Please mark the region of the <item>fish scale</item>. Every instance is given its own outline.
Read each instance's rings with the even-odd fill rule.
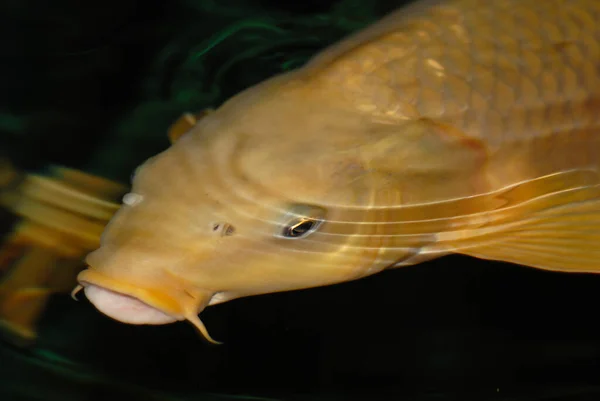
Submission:
[[[355,81],[356,70],[368,59],[377,66],[375,75],[403,77],[390,80],[394,88],[383,88],[386,92],[393,89],[394,96],[381,97],[381,86],[388,85],[385,79],[379,79],[380,86],[371,84],[374,78],[371,74],[359,75],[363,80],[339,85],[341,78],[336,76],[336,85],[344,89],[358,87],[351,93],[362,93],[362,108],[366,110],[380,110],[380,114],[402,119],[423,116],[451,121],[471,136],[484,139],[488,146],[498,146],[507,140],[518,140],[529,137],[531,130],[539,135],[553,135],[552,127],[575,124],[571,117],[577,114],[579,119],[596,117],[592,109],[578,104],[598,92],[599,83],[598,62],[600,55],[599,33],[596,27],[598,6],[591,1],[568,4],[564,1],[544,2],[530,1],[502,3],[493,2],[485,3],[468,1],[440,2],[449,11],[442,13],[431,12],[420,18],[434,19],[435,23],[414,24],[413,32],[400,34],[392,32],[372,45],[362,46],[355,50],[357,54],[345,61],[349,66],[333,66],[335,75],[345,72]],[[378,51],[379,46],[403,48],[399,58],[392,53]],[[543,21],[547,13],[551,13],[551,22]],[[450,11],[461,8],[469,10],[462,13]],[[380,70],[389,70],[384,73],[376,74]],[[388,113],[395,108],[397,113]],[[407,44],[408,38],[414,42]]]

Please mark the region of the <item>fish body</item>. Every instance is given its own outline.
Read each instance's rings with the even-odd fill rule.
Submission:
[[[134,175],[131,192],[102,235],[101,247],[87,257],[88,268],[77,277],[89,300],[105,314],[128,324],[161,324],[187,319],[210,339],[198,315],[206,306],[247,296],[327,285],[357,279],[391,268],[415,264],[454,252],[544,269],[573,272],[600,271],[600,47],[600,3],[593,0],[455,0],[435,1],[421,0],[399,10],[371,26],[322,51],[300,69],[271,78],[244,91],[192,123],[184,135],[179,123],[171,147],[142,164]]]

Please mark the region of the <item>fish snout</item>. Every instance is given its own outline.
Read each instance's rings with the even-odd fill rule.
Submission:
[[[142,285],[136,285],[125,280],[106,275],[92,268],[88,268],[80,273],[77,279],[79,284],[72,292],[73,298],[79,291],[83,290],[86,297],[99,312],[117,321],[128,324],[143,325],[162,325],[187,320],[211,343],[220,343],[212,339],[198,315],[209,303],[213,294],[207,291],[173,289],[170,291],[167,285],[163,289],[146,288]]]

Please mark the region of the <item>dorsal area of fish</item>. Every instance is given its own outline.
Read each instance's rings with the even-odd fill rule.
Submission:
[[[581,1],[553,0],[497,1],[458,0],[417,2],[390,15],[375,25],[352,36],[314,59],[307,67],[333,96],[342,96],[353,101],[355,108],[373,121],[396,126],[401,136],[403,125],[425,120],[436,124],[448,135],[463,135],[481,145],[488,162],[512,166],[519,171],[505,172],[503,177],[490,177],[492,186],[508,185],[519,180],[566,169],[597,164],[598,141],[600,94],[600,3],[590,0]],[[547,153],[559,147],[563,157],[548,160]],[[528,175],[522,169],[531,170]]]

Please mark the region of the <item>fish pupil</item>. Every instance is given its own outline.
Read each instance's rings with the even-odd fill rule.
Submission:
[[[284,236],[291,238],[296,238],[301,237],[313,230],[316,225],[316,221],[311,219],[304,218],[286,227],[284,232]]]

